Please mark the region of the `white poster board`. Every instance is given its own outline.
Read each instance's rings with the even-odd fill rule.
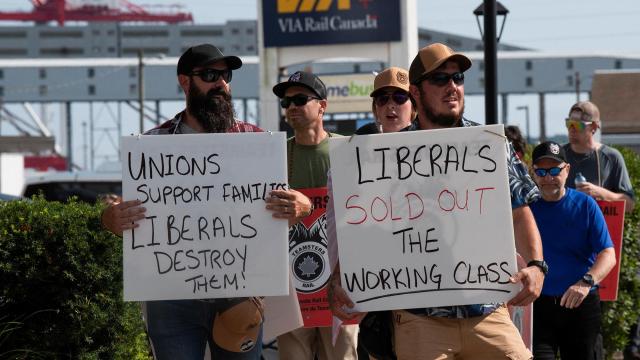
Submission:
[[[506,301],[515,295],[517,285],[509,284],[509,277],[517,271],[506,163],[506,148],[502,125],[409,132],[330,139],[330,157],[342,286],[348,293],[359,311],[389,310],[450,305],[476,304]]]
[[[287,221],[274,219],[271,212],[266,210],[264,200],[272,189],[283,189],[287,188],[285,133],[240,133],[236,134],[199,134],[189,135],[122,137],[123,178],[123,196],[125,200],[140,199],[146,209],[146,217],[134,231],[125,231],[123,239],[124,300],[155,300],[287,295],[289,290],[287,231]]]

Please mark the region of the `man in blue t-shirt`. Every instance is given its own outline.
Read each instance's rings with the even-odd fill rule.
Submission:
[[[616,263],[613,245],[603,215],[594,199],[584,193],[565,187],[571,166],[567,163],[564,149],[556,142],[545,142],[535,147],[532,157],[534,180],[537,184],[542,198],[530,205],[541,235],[544,255],[549,267],[549,272],[545,279],[541,296],[534,302],[533,351],[535,359],[555,359],[559,349],[561,359],[572,359],[589,360],[595,358],[594,344],[601,325],[601,312],[597,284],[606,276]]]

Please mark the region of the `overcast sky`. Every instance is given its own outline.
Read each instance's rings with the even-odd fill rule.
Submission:
[[[510,11],[501,42],[527,47],[545,52],[566,52],[595,53],[614,56],[624,54],[640,56],[640,0],[597,1],[593,0],[502,0],[501,3]],[[479,33],[473,11],[483,0],[459,0],[449,1],[417,0],[419,26],[439,31],[479,38]],[[222,23],[230,19],[256,19],[256,0],[129,0],[135,4],[164,5],[182,4],[183,10],[193,13],[196,24]],[[576,99],[574,94],[561,95],[549,95],[547,102],[547,130],[549,135],[566,133],[562,123],[567,110]],[[538,136],[538,96],[510,96],[509,103],[509,121],[525,128],[524,112],[515,110],[515,106],[528,105],[531,110],[531,136]],[[483,122],[484,100],[480,97],[470,97],[467,102],[467,115],[474,120]],[[0,0],[0,10],[29,10],[32,6],[30,0]]]

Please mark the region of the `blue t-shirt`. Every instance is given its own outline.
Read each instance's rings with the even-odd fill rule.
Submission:
[[[566,195],[557,202],[548,202],[541,198],[530,205],[542,239],[544,257],[549,266],[549,272],[544,281],[542,294],[550,296],[561,296],[572,285],[581,279],[594,263],[598,254],[603,250],[613,246],[603,215],[595,200],[585,194],[566,187]]]

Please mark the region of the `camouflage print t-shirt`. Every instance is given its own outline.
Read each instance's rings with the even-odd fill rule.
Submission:
[[[529,175],[526,167],[517,156],[511,143],[506,143],[508,153],[507,160],[507,165],[511,198],[511,205],[513,209],[526,205],[538,199],[540,195],[537,187]],[[457,306],[435,307],[429,308],[407,309],[411,313],[437,317],[458,318],[466,318],[484,315],[488,314],[496,310],[501,304],[480,304]],[[462,119],[462,126],[477,126],[480,124],[464,119]]]

